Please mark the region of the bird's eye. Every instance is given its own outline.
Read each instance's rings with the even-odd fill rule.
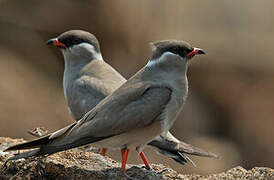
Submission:
[[[80,39],[76,38],[74,39],[73,39],[72,43],[75,44],[76,44],[80,43]]]

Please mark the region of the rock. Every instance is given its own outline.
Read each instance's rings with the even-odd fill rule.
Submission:
[[[3,152],[4,149],[13,144],[24,142],[22,139],[0,138],[0,179],[123,179],[124,177],[120,170],[120,163],[113,160],[108,157],[104,157],[99,154],[88,152],[80,148],[57,153],[43,158],[35,158],[24,160],[25,159],[10,162],[5,166],[3,165],[5,160],[13,154],[9,152],[7,153]],[[246,170],[239,166],[222,173],[204,176],[202,175],[186,175],[180,174],[173,170],[160,164],[151,164],[154,170],[152,171],[145,170],[141,165],[128,165],[127,170],[127,174],[133,178],[154,180],[159,179],[188,179],[192,180],[201,179],[255,179],[274,179],[274,170],[270,168],[260,167],[256,167],[250,170]]]

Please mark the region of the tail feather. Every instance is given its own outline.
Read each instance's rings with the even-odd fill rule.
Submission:
[[[13,146],[5,150],[5,151],[16,150],[27,149],[25,148],[33,147],[33,143],[34,144],[38,146],[38,141],[43,142],[42,144],[41,142],[39,149],[37,149],[29,151],[19,154],[17,154],[7,160],[7,162],[11,160],[15,160],[23,158],[35,157],[39,156],[48,155],[62,151],[70,149],[84,145],[98,141],[99,141],[108,137],[95,137],[93,138],[89,137],[87,138],[83,138],[69,144],[64,143],[63,145],[55,146],[51,144],[52,140],[50,139],[43,141],[39,139],[35,141],[28,142],[18,145]],[[49,136],[44,137],[45,138]]]
[[[177,147],[177,150],[182,153],[186,153],[192,155],[200,156],[205,157],[217,158],[219,157],[215,154],[209,151],[207,151],[201,148],[196,147],[192,145],[182,142],[180,142]]]
[[[76,123],[71,124],[53,133],[49,134],[45,136],[31,141],[16,145],[10,147],[5,150],[4,151],[4,152],[8,151],[21,150],[27,149],[38,148],[42,146],[48,145],[51,142],[58,138],[60,138],[66,134]]]
[[[12,160],[16,160],[20,159],[25,158],[36,156],[38,156],[39,153],[39,149],[35,149],[35,150],[28,151],[23,153],[17,154],[7,159],[4,164],[5,164],[10,161]]]
[[[186,155],[186,154],[178,152],[178,153],[180,156],[181,157],[185,159],[185,160],[189,162],[195,167],[196,167],[196,164],[192,161],[193,160]]]
[[[88,138],[83,138],[69,144],[65,144],[56,146],[49,144],[50,145],[41,146],[39,150],[40,154],[38,156],[44,155],[48,155],[62,151],[78,147],[85,145],[102,140],[103,139],[108,138],[106,137],[86,137]]]
[[[183,165],[184,165],[188,162],[186,158],[176,151],[174,151],[172,152],[157,148],[157,152],[170,158],[171,158],[177,162]]]
[[[49,141],[50,134],[46,136],[42,137],[38,139],[27,142],[20,144],[12,146],[4,150],[4,152],[18,150],[31,149],[41,147],[39,146],[44,145],[48,143]]]
[[[6,151],[20,150],[27,149],[38,148],[44,145],[46,145],[53,141],[54,140],[63,136],[74,126],[75,126],[76,123],[74,123],[72,124],[67,126],[53,133],[49,134],[45,136],[31,141],[16,145],[10,147],[5,150],[4,149],[4,153]]]
[[[175,137],[170,134],[169,135],[169,136],[165,138],[163,136],[159,136],[147,144],[154,147],[158,150],[159,154],[160,153],[167,156],[184,165],[188,162],[190,162],[195,166],[194,162],[185,154],[187,154],[205,157],[211,157],[215,158],[219,157],[215,154],[211,152],[202,149],[183,142],[176,139],[175,138]]]
[[[177,152],[184,153],[192,155],[200,156],[205,157],[211,157],[215,158],[219,157],[215,154],[211,152],[204,150],[201,148],[196,147],[186,143],[181,142],[179,143],[164,141],[163,141],[159,139],[154,139],[154,140],[148,143],[148,145],[155,147],[158,149],[160,149],[162,151],[167,151],[171,153]]]
[[[77,147],[95,142],[109,137],[111,136],[101,137],[83,137],[85,138],[77,137],[79,138],[73,137],[75,141],[68,141],[70,138],[70,134],[69,134],[72,128],[76,125],[77,125],[77,122],[74,123],[63,128],[53,133],[32,141],[27,142],[9,147],[5,151],[21,150],[28,149],[39,148],[37,149],[18,154],[8,159],[9,160],[7,161],[36,156],[49,155],[58,152],[70,149]]]

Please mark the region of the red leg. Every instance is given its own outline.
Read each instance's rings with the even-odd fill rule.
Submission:
[[[148,162],[148,161],[144,153],[142,152],[139,153],[139,154],[144,163],[146,167],[146,169],[151,170],[152,169]]]
[[[107,148],[102,148],[100,153],[102,156],[106,156],[105,155],[107,151]]]
[[[122,172],[125,172],[126,170],[126,165],[128,157],[129,151],[129,149],[123,149],[121,150],[122,162]]]

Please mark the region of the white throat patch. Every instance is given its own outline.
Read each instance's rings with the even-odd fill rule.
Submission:
[[[65,51],[68,51],[64,53],[68,53],[75,54],[84,53],[84,51],[88,52],[93,55],[94,58],[98,60],[103,60],[101,53],[99,53],[96,51],[94,46],[88,43],[82,42],[84,43],[76,44],[78,45],[74,45]]]
[[[153,60],[149,60],[145,67],[150,67],[155,66],[155,65],[160,63],[165,60],[167,56],[179,56],[171,52],[166,52],[164,53],[157,59]]]

